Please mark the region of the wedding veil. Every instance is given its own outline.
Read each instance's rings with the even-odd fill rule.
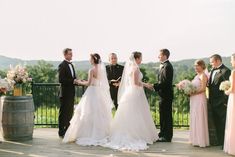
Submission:
[[[132,86],[131,77],[132,79],[131,75],[133,70],[133,68],[137,68],[138,66],[135,60],[133,52],[127,61],[126,61],[123,72],[121,81],[118,92],[118,103],[122,101],[122,98],[125,93],[125,91],[126,91],[128,87]]]
[[[103,62],[100,62],[98,65],[98,73],[97,75],[99,86],[102,91],[99,92],[102,93],[104,97],[105,102],[103,102],[107,105],[108,109],[112,109],[114,106],[113,102],[111,98],[110,92],[109,90],[110,88],[107,77],[105,65]]]

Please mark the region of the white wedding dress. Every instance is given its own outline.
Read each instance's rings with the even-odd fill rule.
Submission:
[[[139,68],[135,61],[133,57],[131,57],[130,61],[126,63],[123,74],[122,79],[119,90],[118,97],[118,101],[119,105],[113,121],[111,127],[111,131],[109,141],[105,146],[113,149],[133,151],[145,150],[148,148],[148,144],[153,144],[153,142],[157,140],[158,137],[156,128],[151,115],[150,109],[143,87],[137,86],[134,83],[133,71],[136,67],[139,70]],[[141,81],[143,77],[141,72],[139,71],[139,81]]]
[[[112,110],[113,104],[110,95],[109,90],[109,86],[107,78],[104,64],[100,64],[98,70],[98,75],[97,79],[93,77],[91,85],[87,89],[80,101],[75,110],[74,115],[70,122],[70,125],[64,137],[63,142],[66,143],[71,142],[75,142],[80,145],[85,146],[95,145],[94,146],[100,145],[104,145],[107,141],[108,136],[109,136],[112,117]]]

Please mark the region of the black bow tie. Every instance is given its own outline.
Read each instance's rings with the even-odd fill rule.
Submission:
[[[213,68],[213,70],[219,70],[221,68]]]

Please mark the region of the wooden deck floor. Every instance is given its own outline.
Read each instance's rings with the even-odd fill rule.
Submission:
[[[57,129],[40,128],[34,130],[34,136],[33,140],[25,142],[14,142],[2,141],[0,144],[0,157],[224,157],[229,156],[224,153],[220,147],[216,147],[200,148],[191,146],[188,142],[188,131],[175,130],[174,134],[174,138],[172,143],[156,143],[150,146],[150,147],[147,151],[135,152],[125,152],[115,151],[111,149],[100,147],[82,147],[75,144],[65,144],[61,143],[61,139],[58,138],[57,133]],[[0,137],[0,142],[2,139]]]

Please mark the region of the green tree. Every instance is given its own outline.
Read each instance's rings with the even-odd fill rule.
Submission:
[[[27,66],[28,71],[30,76],[33,78],[33,82],[38,83],[53,83],[58,82],[57,75],[57,69],[54,68],[53,65],[45,61],[41,60],[42,61],[37,61],[39,62],[35,65],[31,66]]]
[[[0,70],[0,76],[1,78],[5,78],[7,74],[5,70]]]
[[[77,71],[76,74],[78,79],[85,80],[89,79],[88,78],[88,71]]]

